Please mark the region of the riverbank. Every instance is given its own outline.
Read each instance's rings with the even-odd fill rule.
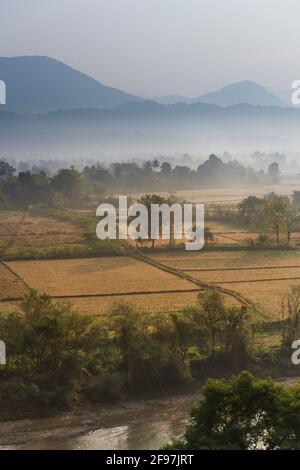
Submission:
[[[18,450],[75,449],[73,450],[87,449],[126,450],[157,449],[164,443],[181,436],[189,419],[189,413],[192,405],[198,401],[201,396],[200,392],[195,392],[164,397],[135,401],[127,401],[117,405],[103,406],[98,405],[49,418],[2,422],[0,430],[0,449],[5,450],[11,449]],[[292,385],[298,382],[300,378],[300,373],[297,377],[279,377],[276,382],[288,386]]]

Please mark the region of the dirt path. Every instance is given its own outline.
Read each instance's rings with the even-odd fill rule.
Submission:
[[[230,289],[224,288],[218,285],[205,282],[201,280],[197,279],[183,271],[169,266],[147,256],[139,250],[136,250],[124,244],[126,251],[126,255],[134,258],[144,262],[161,270],[174,275],[190,282],[200,287],[201,290],[211,289],[220,292],[233,298],[246,307],[253,308],[259,315],[265,319],[267,318],[267,315],[258,308],[253,302],[237,292]]]

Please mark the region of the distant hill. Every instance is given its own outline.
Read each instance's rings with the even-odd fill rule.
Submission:
[[[161,105],[153,101],[143,101],[141,102],[128,102],[111,109],[79,109],[60,110],[45,114],[18,115],[0,110],[0,158],[7,157],[24,159],[41,158],[79,158],[89,155],[98,155],[104,152],[114,158],[116,154],[132,156],[150,152],[156,155],[158,151],[168,153],[178,152],[178,148],[183,148],[187,152],[211,151],[222,152],[226,149],[242,152],[251,152],[258,148],[263,150],[271,148],[280,149],[288,147],[297,153],[300,145],[299,131],[300,119],[300,110],[292,107],[256,106],[241,104],[225,107],[205,103]]]
[[[0,79],[6,82],[7,90],[7,105],[0,108],[19,113],[44,113],[58,109],[85,108],[111,108],[130,101],[142,101],[141,98],[131,95],[117,89],[106,86],[91,77],[72,68],[59,61],[44,56],[26,56],[8,58],[0,57]]]
[[[166,105],[178,103],[187,103],[191,100],[190,99],[184,96],[178,95],[169,95],[165,96],[151,98],[158,103]]]
[[[224,107],[232,106],[243,103],[252,105],[269,106],[288,106],[283,101],[273,94],[268,91],[267,89],[253,81],[244,81],[236,83],[224,87],[220,90],[208,93],[188,101],[192,103],[200,102],[204,103],[213,104]]]

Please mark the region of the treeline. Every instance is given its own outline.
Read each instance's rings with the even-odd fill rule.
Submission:
[[[243,307],[228,307],[218,292],[211,290],[199,293],[198,305],[172,313],[144,313],[131,304],[113,304],[106,315],[96,318],[75,312],[68,303],[54,302],[47,296],[33,291],[22,301],[21,312],[2,314],[0,318],[0,337],[7,345],[7,364],[0,367],[0,415],[2,419],[30,415],[39,416],[75,405],[78,401],[99,402],[115,401],[131,394],[141,394],[192,383],[195,379],[210,376],[213,370],[222,375],[247,368],[252,364],[259,364],[259,359],[271,361],[265,350],[261,356],[257,341],[260,328],[251,321],[249,311]],[[293,290],[284,309],[285,320],[282,324],[282,345],[274,361],[277,365],[280,357],[289,360],[292,341],[298,338],[300,324],[296,301],[299,297],[299,290]],[[290,305],[294,300],[295,309],[291,312]]]
[[[213,154],[211,154],[208,159],[195,170],[186,165],[177,165],[173,168],[169,162],[159,162],[156,158],[152,161],[147,161],[141,166],[135,162],[119,163],[115,163],[107,168],[99,163],[83,169],[83,174],[89,181],[101,183],[110,189],[125,190],[132,190],[151,191],[168,190],[170,191],[220,185],[225,186],[235,184],[262,184],[268,182],[278,181],[279,173],[278,165],[275,167],[271,165],[267,174],[262,171],[258,172],[251,168],[246,167],[235,160],[226,163],[220,158]]]
[[[194,170],[186,166],[176,165],[173,169],[168,161],[161,163],[157,160],[146,162],[141,166],[134,162],[124,163],[113,163],[109,167],[99,164],[85,167],[81,172],[73,166],[69,168],[61,169],[53,176],[48,175],[46,171],[37,169],[17,172],[8,162],[0,161],[0,205],[6,208],[22,206],[32,204],[46,204],[56,208],[69,207],[88,207],[102,198],[110,192],[131,191],[180,190],[208,186],[240,184],[259,184],[277,181],[279,172],[278,168],[271,167],[267,174],[245,167],[236,161],[225,163],[215,155],[211,155],[207,161]]]
[[[239,203],[237,207],[216,206],[208,208],[206,212],[206,222],[215,220],[221,222],[235,224],[241,228],[245,228],[256,231],[259,235],[256,241],[252,240],[252,244],[263,246],[273,246],[290,247],[293,232],[300,232],[300,191],[294,191],[291,197],[278,195],[272,192],[261,198],[254,196],[249,196]]]
[[[192,409],[190,422],[182,439],[174,441],[164,447],[168,450],[265,450],[300,450],[300,386],[285,387],[275,384],[270,380],[257,379],[246,371],[228,381],[222,380],[208,380],[203,389],[203,399]]]

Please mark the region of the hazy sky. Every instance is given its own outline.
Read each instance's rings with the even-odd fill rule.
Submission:
[[[234,81],[249,79],[254,80],[277,92],[288,91],[292,81],[300,78],[300,0],[0,0],[0,56],[33,55],[47,55],[60,60],[93,76],[103,83],[134,93],[149,96],[169,94],[179,94],[194,96]]]

